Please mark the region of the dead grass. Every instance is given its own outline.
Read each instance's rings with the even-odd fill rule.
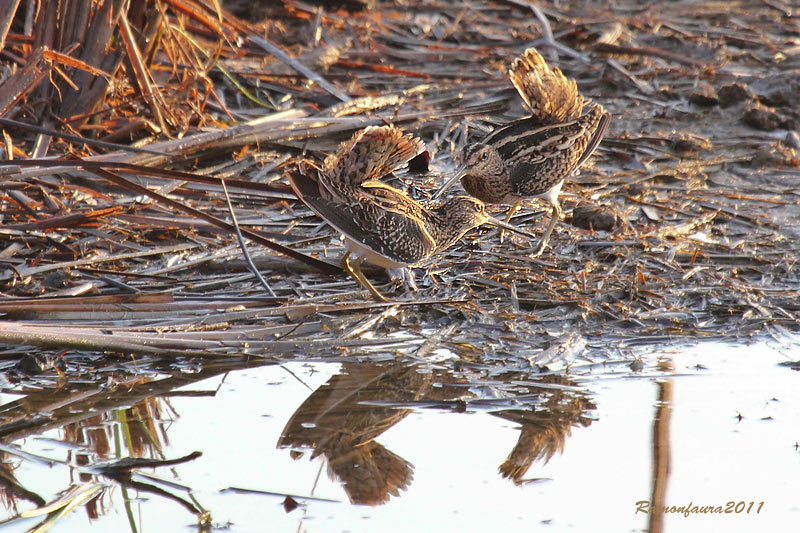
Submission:
[[[796,32],[782,4],[679,3],[653,8],[638,3],[541,4],[541,19],[521,2],[407,2],[403,10],[380,1],[369,11],[321,10],[299,1],[269,8],[261,20],[246,21],[202,1],[147,1],[120,13],[118,3],[36,2],[19,7],[0,21],[6,48],[1,51],[0,116],[5,160],[0,167],[0,339],[8,345],[3,358],[13,360],[37,345],[50,360],[88,361],[95,353],[150,354],[159,357],[236,356],[381,358],[425,355],[444,346],[462,358],[507,364],[551,364],[577,355],[614,356],[636,345],[701,339],[747,339],[760,334],[781,338],[798,330],[800,285],[794,263],[799,255],[795,213],[800,195],[797,153],[781,139],[798,125],[796,98],[789,97],[800,66]],[[344,276],[336,264],[343,250],[334,232],[296,200],[283,177],[300,157],[322,158],[354,131],[371,124],[394,123],[426,140],[432,159],[428,172],[408,172],[397,177],[413,194],[426,199],[447,172],[452,172],[460,147],[492,126],[521,115],[524,111],[504,73],[513,58],[528,46],[537,46],[615,116],[591,167],[566,186],[562,196],[567,222],[559,224],[546,254],[533,260],[522,240],[501,243],[493,230],[478,230],[416,274],[420,290],[411,296],[399,291],[393,304],[378,304]],[[275,296],[267,294],[243,262],[222,192],[222,180],[229,190],[248,249]],[[542,228],[544,209],[523,209],[513,222],[535,230]],[[717,92],[736,81],[745,88],[742,100],[718,99]],[[751,109],[765,109],[766,122],[753,122]],[[614,224],[599,231],[596,211]],[[26,18],[26,5],[37,5],[40,17]]]

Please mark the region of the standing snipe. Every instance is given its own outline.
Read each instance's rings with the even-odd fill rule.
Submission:
[[[326,158],[320,170],[304,160],[289,178],[296,195],[320,217],[345,236],[347,250],[341,262],[343,268],[378,300],[387,301],[365,277],[360,267],[364,260],[382,267],[392,269],[416,265],[451,246],[468,231],[486,222],[530,236],[531,235],[488,215],[481,200],[464,196],[454,197],[433,208],[426,207],[396,189],[377,180],[404,165],[410,159],[424,150],[423,142],[392,127],[369,127],[355,133],[352,138],[341,145],[335,154]],[[403,274],[413,281],[406,269]]]
[[[578,91],[576,81],[566,78],[558,67],[550,68],[537,51],[531,47],[515,60],[509,73],[511,80],[532,115],[511,122],[495,130],[479,143],[468,144],[464,149],[463,164],[455,174],[434,194],[435,199],[458,179],[469,194],[487,203],[505,203],[513,205],[507,216],[508,222],[524,198],[533,197],[545,198],[552,206],[551,220],[542,237],[535,256],[543,252],[554,227],[561,214],[558,198],[563,182],[585,162],[596,149],[607,129],[610,115],[601,105],[595,104],[583,115],[583,107],[589,103]]]

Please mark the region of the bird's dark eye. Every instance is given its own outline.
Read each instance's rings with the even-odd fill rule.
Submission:
[[[487,160],[489,155],[488,152],[485,151],[481,153],[481,160],[483,161]]]

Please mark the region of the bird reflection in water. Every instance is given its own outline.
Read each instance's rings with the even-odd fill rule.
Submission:
[[[565,390],[553,389],[549,390],[544,404],[524,410],[506,410],[493,413],[493,415],[519,424],[520,433],[517,443],[499,469],[502,476],[510,479],[517,484],[526,483],[524,476],[535,461],[546,463],[557,453],[563,453],[566,441],[571,435],[572,427],[588,427],[594,419],[590,414],[597,407],[584,395]],[[575,386],[568,378],[558,375],[550,375],[542,378],[542,383],[570,386]]]
[[[278,448],[290,448],[295,459],[302,457],[304,449],[312,449],[311,458],[325,457],[331,479],[340,481],[351,503],[366,505],[381,505],[408,488],[413,479],[413,464],[387,449],[374,439],[399,422],[419,406],[439,407],[460,411],[470,402],[469,380],[441,369],[421,373],[416,367],[399,364],[344,363],[341,372],[319,388],[299,407],[285,427],[278,443]],[[491,414],[520,424],[520,434],[517,444],[499,469],[502,476],[520,484],[526,481],[523,476],[536,460],[548,461],[556,452],[561,452],[573,427],[591,425],[592,418],[587,412],[596,408],[585,396],[574,391],[574,384],[565,377],[550,375],[537,379],[527,374],[518,373],[503,377],[509,380],[524,380],[530,384],[530,391],[539,396],[536,406],[525,409],[499,409]],[[536,381],[546,384],[548,388],[536,388]]]
[[[412,409],[364,405],[364,402],[379,401],[411,402],[421,399],[430,388],[432,381],[431,375],[419,373],[416,368],[407,366],[354,363],[345,363],[340,373],[318,389],[299,407],[285,427],[278,443],[278,447],[313,448],[312,459],[322,455],[327,460],[329,477],[341,481],[350,501],[355,504],[380,505],[407,488],[413,479],[413,465],[375,441],[378,436],[411,413]]]

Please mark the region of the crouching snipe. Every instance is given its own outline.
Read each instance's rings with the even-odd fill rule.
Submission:
[[[344,235],[347,251],[341,261],[342,268],[378,300],[387,301],[362,273],[360,264],[364,261],[389,269],[402,268],[407,278],[413,281],[406,267],[419,265],[434,255],[447,249],[470,230],[484,223],[490,223],[516,232],[531,235],[486,214],[482,201],[464,196],[454,197],[435,207],[424,206],[399,190],[377,180],[399,168],[424,150],[423,142],[392,127],[369,127],[354,134],[352,138],[341,145],[336,153],[327,158],[320,169],[305,161],[289,176],[291,185],[297,196],[321,218]]]

